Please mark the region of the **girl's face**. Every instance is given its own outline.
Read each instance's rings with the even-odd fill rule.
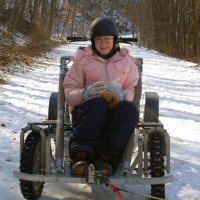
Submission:
[[[112,49],[114,44],[114,36],[113,36],[107,35],[109,36],[99,36],[94,38],[95,45],[96,49],[99,53],[103,55],[107,55]]]

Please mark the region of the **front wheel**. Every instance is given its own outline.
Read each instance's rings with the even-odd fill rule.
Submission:
[[[161,132],[157,131],[156,131],[151,134],[149,143],[150,147],[150,163],[151,177],[162,177],[165,175],[164,162],[165,158],[164,160],[166,154],[165,153],[165,141],[164,136]],[[155,185],[151,185],[151,194],[152,196],[160,198],[165,199],[165,184],[157,184]]]
[[[41,169],[41,137],[39,133],[35,132],[31,132],[27,137],[24,144],[22,151],[20,163],[20,172],[31,174],[42,174]],[[40,197],[43,189],[44,187],[44,182],[37,182],[22,180],[20,178],[20,185],[21,191],[25,199],[32,200],[34,200]]]

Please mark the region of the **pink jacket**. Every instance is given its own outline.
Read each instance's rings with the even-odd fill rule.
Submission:
[[[138,61],[130,55],[128,49],[124,48],[121,48],[120,53],[112,57],[109,61],[101,58],[94,54],[90,46],[83,49],[78,49],[74,58],[72,66],[66,74],[63,84],[66,101],[67,104],[73,107],[79,105],[83,103],[82,97],[82,93],[83,89],[95,82],[100,81],[105,81],[110,82],[114,80],[115,84],[126,91],[126,100],[132,101],[134,97],[135,85],[136,87],[139,77],[138,70],[136,64]]]

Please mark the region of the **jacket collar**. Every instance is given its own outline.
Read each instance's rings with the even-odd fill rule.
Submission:
[[[115,54],[110,58],[107,60],[102,58],[95,54],[94,53],[93,49],[92,51],[92,46],[90,45],[91,46],[86,46],[88,47],[78,49],[78,50],[73,60],[75,62],[79,60],[85,56],[88,57],[92,57],[92,56],[96,59],[101,60],[99,61],[109,62],[113,60],[117,60],[122,58],[123,57],[127,56],[129,54],[129,50],[126,48],[120,46],[120,51]]]
[[[130,51],[126,48],[120,46],[120,51],[116,52],[112,57],[108,59],[104,59],[100,57],[97,55],[95,55],[93,50],[92,49],[91,45],[89,46],[84,49],[84,54],[87,56],[94,56],[100,58],[101,60],[105,60],[109,61],[115,59],[117,59],[119,57],[124,57],[128,55]]]

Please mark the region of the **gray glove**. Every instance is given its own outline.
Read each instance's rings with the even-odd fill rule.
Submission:
[[[94,98],[98,96],[100,96],[100,92],[107,89],[107,85],[103,82],[105,81],[99,81],[97,82],[96,82],[89,86],[85,89],[84,89],[82,93],[83,101],[86,101],[90,99]]]

